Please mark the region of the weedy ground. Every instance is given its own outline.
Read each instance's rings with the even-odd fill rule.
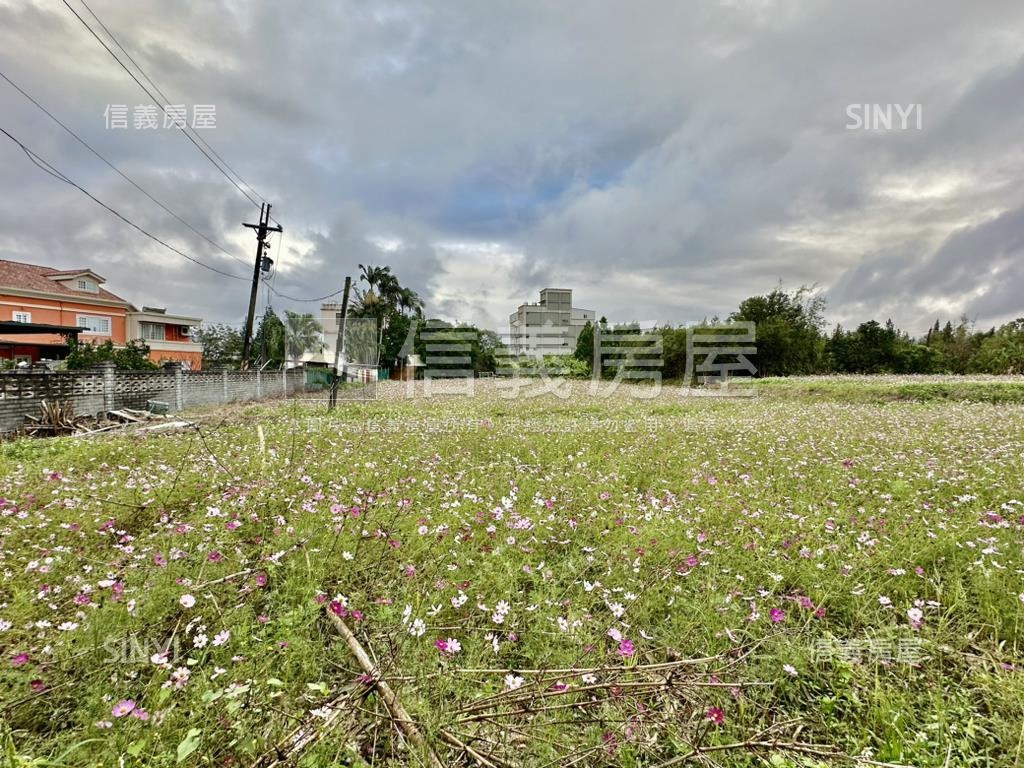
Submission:
[[[404,384],[383,385],[375,401],[342,403],[331,413],[315,400],[264,403],[199,414],[197,429],[164,434],[17,441],[0,445],[0,688],[2,765],[131,766],[367,765],[594,766],[822,766],[827,765],[1024,766],[1024,383],[1019,380],[832,379],[760,382],[751,397],[712,398],[621,387],[613,395],[576,382],[534,398],[528,388],[512,399],[497,381],[479,381],[469,397],[452,387],[409,398]],[[418,746],[400,732],[375,681],[388,683],[426,743]],[[376,668],[368,674],[337,630],[346,625]]]

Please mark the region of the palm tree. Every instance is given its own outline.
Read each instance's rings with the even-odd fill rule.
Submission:
[[[290,311],[286,311],[286,335],[288,356],[294,360],[299,359],[306,351],[321,351],[323,347],[322,336],[322,325],[310,314],[300,314]]]
[[[384,339],[387,329],[397,321],[399,317],[404,318],[411,314],[418,318],[423,316],[424,302],[416,292],[401,285],[389,266],[378,266],[358,264],[360,275],[359,280],[367,285],[365,289],[356,288],[352,316],[366,318],[373,318],[377,324],[378,365],[382,355]],[[392,354],[398,350],[391,350]]]
[[[424,307],[424,303],[417,293],[411,289],[407,288],[401,288],[399,294],[398,299],[398,303],[400,310],[403,315],[409,310],[417,317],[422,317]]]

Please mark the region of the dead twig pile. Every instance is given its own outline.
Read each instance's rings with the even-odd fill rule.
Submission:
[[[26,415],[27,423],[24,429],[26,434],[34,436],[52,436],[72,434],[88,428],[90,423],[95,420],[90,417],[75,415],[73,405],[69,402],[54,402],[43,400],[40,404],[40,416]]]
[[[726,688],[737,691],[769,683],[724,679],[750,651],[654,663],[556,669],[476,669],[452,667],[440,674],[507,674],[515,680],[515,686],[451,708],[446,723],[429,736],[412,718],[370,654],[342,618],[328,609],[325,614],[362,669],[363,697],[375,691],[384,705],[382,716],[432,768],[444,765],[445,755],[434,748],[445,744],[456,752],[449,764],[468,763],[484,768],[516,768],[525,748],[544,743],[559,757],[545,766],[605,765],[613,762],[619,746],[629,742],[653,759],[662,759],[659,768],[688,764],[709,764],[713,754],[738,750],[764,759],[778,753],[848,764],[894,768],[910,767],[848,755],[832,745],[801,739],[802,724],[797,721],[776,722],[745,740],[725,744],[711,740],[701,689]],[[279,755],[295,761],[304,749],[326,735],[331,729],[341,727],[349,737],[359,732],[353,714],[347,719],[332,718],[297,729]],[[600,743],[583,746],[570,737],[572,729],[588,730],[597,726],[602,732]],[[673,756],[664,754],[667,732],[688,749]],[[349,698],[351,710],[367,712]],[[405,679],[396,673],[392,680]],[[268,766],[285,765],[273,761]]]
[[[73,404],[69,401],[51,401],[43,400],[40,404],[40,415],[26,414],[26,424],[22,429],[22,434],[35,437],[72,436],[85,436],[133,427],[137,427],[140,431],[168,429],[178,427],[192,426],[191,422],[179,421],[169,421],[166,416],[148,411],[125,408],[109,411],[105,414],[97,416],[83,414],[75,415]]]

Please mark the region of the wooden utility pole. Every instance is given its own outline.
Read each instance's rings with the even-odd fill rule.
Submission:
[[[335,355],[334,366],[336,374],[341,376],[344,382],[345,348],[345,333],[348,303],[351,284],[351,278],[346,275],[344,286],[341,310],[337,317],[338,329],[335,347]]]
[[[258,287],[261,272],[269,271],[270,259],[263,256],[264,249],[267,245],[266,237],[269,232],[282,232],[282,226],[269,226],[271,205],[266,203],[261,206],[261,216],[258,224],[242,223],[245,227],[255,229],[257,238],[257,247],[246,323],[244,332],[241,365],[241,370],[246,370],[249,365]]]
[[[351,278],[346,275],[344,286],[341,311],[337,314],[337,322],[338,328],[335,346],[334,373],[329,399],[328,410],[333,409],[336,403],[339,382],[344,382],[345,340],[345,331],[348,305],[351,282]]]

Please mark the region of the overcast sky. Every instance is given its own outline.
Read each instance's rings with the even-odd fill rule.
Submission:
[[[507,331],[508,313],[546,286],[573,287],[575,303],[618,321],[688,322],[733,311],[742,297],[814,284],[827,296],[829,323],[890,318],[914,334],[964,313],[985,327],[1024,315],[1024,4],[1019,0],[870,0],[857,2],[448,0],[429,2],[242,2],[238,0],[88,0],[90,7],[174,104],[215,104],[217,125],[201,135],[264,198],[286,231],[272,241],[276,291],[299,299],[331,293],[362,263],[387,264],[428,302],[428,314]],[[97,159],[1,79],[0,124],[74,181],[148,230],[210,266],[247,277],[254,236],[240,225],[260,214],[176,129],[134,129],[135,106],[153,103],[59,0],[0,0],[0,69],[151,194],[246,263],[234,261],[182,226]],[[239,324],[248,299],[248,284],[206,271],[148,240],[75,190],[41,171],[0,135],[0,257],[67,268],[88,265],[108,279],[107,287],[130,301]],[[919,105],[903,130],[897,113],[891,130],[850,130],[849,104]],[[129,129],[107,129],[106,108],[127,104]],[[318,306],[271,296],[272,306],[318,312]],[[67,0],[102,35],[80,0]]]

